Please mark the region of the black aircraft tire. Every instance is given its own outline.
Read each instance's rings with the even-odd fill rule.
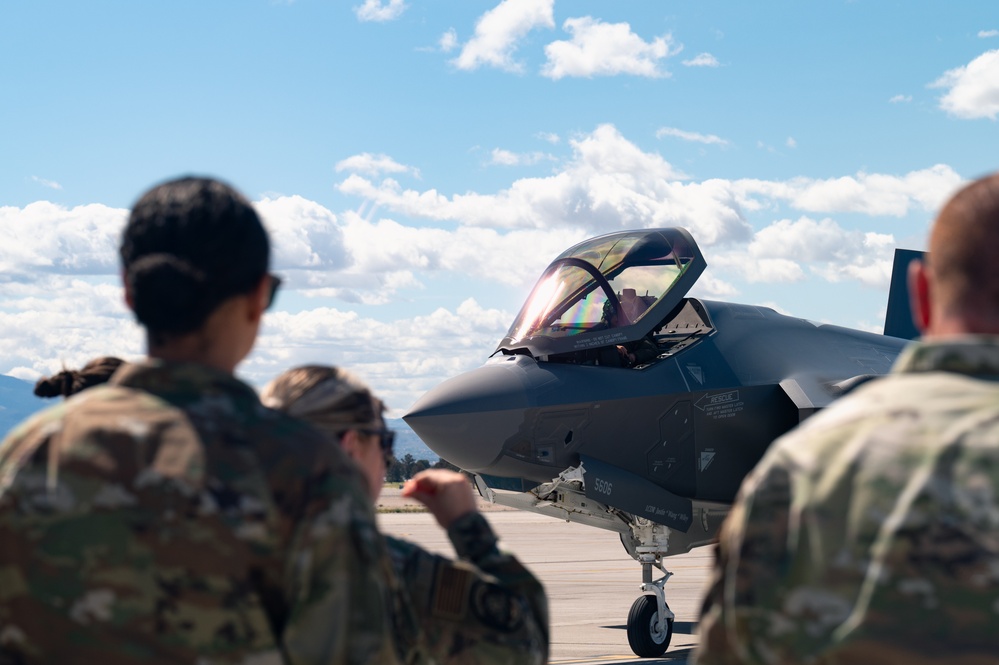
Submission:
[[[665,634],[657,634],[655,630],[658,612],[657,602],[655,596],[643,595],[636,599],[630,610],[627,623],[627,632],[629,644],[635,654],[640,657],[649,658],[662,656],[668,648],[673,633],[673,619],[668,619]]]

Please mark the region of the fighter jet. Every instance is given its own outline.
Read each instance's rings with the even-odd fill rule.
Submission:
[[[662,656],[672,639],[673,617],[663,588],[670,575],[662,559],[712,542],[742,480],[774,439],[860,382],[887,372],[908,338],[914,337],[903,280],[900,296],[891,295],[885,335],[820,324],[778,313],[770,308],[706,300],[686,295],[707,265],[690,232],[678,227],[615,232],[582,242],[557,257],[544,272],[508,332],[484,366],[441,383],[418,400],[404,419],[429,447],[445,459],[471,473],[481,494],[492,501],[615,531],[629,554],[642,565],[642,593],[629,611],[627,630],[630,647],[641,657]],[[896,254],[895,274],[916,254]]]

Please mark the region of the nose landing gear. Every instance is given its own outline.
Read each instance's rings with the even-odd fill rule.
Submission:
[[[480,492],[488,501],[535,512],[570,521],[616,532],[628,554],[643,566],[642,595],[633,604],[628,614],[627,631],[629,644],[637,656],[651,658],[662,656],[670,645],[675,617],[665,600],[664,585],[673,574],[663,567],[663,558],[669,554],[678,554],[715,541],[717,529],[728,509],[728,505],[695,500],[692,514],[699,517],[686,532],[680,532],[585,496],[583,468],[569,467],[549,483],[544,483],[527,492],[495,491],[488,486],[483,477],[476,475],[475,482]],[[653,580],[653,567],[664,575],[659,579]],[[671,539],[674,549],[670,553]]]
[[[669,608],[665,600],[664,585],[673,574],[663,568],[656,547],[637,547],[638,559],[643,568],[643,583],[641,587],[643,595],[636,599],[629,612],[627,623],[627,633],[629,644],[635,654],[644,658],[659,657],[665,653],[671,640],[675,615]],[[663,572],[664,576],[657,580],[652,580],[652,570],[653,566]]]

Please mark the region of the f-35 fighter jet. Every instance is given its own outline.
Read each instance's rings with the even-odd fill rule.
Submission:
[[[903,281],[900,295],[891,295],[885,336],[781,315],[770,308],[705,300],[686,296],[707,265],[690,233],[678,227],[613,233],[588,240],[565,251],[547,267],[510,329],[484,366],[440,384],[422,397],[404,419],[437,454],[472,474],[481,493],[490,500],[618,532],[626,551],[643,566],[642,594],[631,608],[627,623],[629,643],[639,657],[663,655],[672,635],[673,614],[666,603],[664,557],[712,542],[741,482],[773,440],[859,382],[886,373],[913,331]],[[919,252],[896,253],[896,273],[905,273],[897,267]],[[653,568],[664,575],[654,580]]]

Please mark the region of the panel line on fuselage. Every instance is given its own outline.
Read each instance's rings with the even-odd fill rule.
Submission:
[[[692,392],[689,383],[686,378],[683,368],[679,365],[678,356],[674,356],[673,359],[678,369],[679,374],[683,380],[686,388],[687,393]]]

